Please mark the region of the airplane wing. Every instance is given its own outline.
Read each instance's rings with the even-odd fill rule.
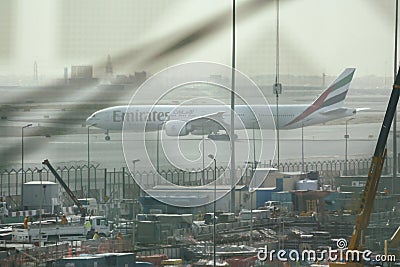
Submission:
[[[218,112],[212,113],[195,117],[187,121],[187,123],[189,123],[201,120],[211,120],[220,123],[225,124],[223,117],[223,114],[226,112],[224,111],[220,111]]]
[[[364,111],[369,110],[371,109],[369,108],[356,108],[356,112]]]
[[[336,108],[321,112],[320,113],[320,114],[325,115],[339,115],[348,112],[350,108],[341,107],[340,108]],[[350,109],[351,110],[352,110],[354,114],[355,114],[362,111],[370,110],[370,108],[356,108],[354,109]]]
[[[320,113],[320,114],[325,115],[334,115],[344,113],[349,109],[345,108],[341,107],[342,108],[336,108],[321,112]]]

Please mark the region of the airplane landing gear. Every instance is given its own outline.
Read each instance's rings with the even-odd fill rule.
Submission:
[[[105,133],[106,134],[105,139],[107,141],[109,141],[111,139],[109,135],[109,130],[107,129]]]

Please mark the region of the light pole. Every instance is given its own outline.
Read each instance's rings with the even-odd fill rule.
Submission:
[[[136,220],[133,220],[132,223],[132,241],[133,251],[135,248],[135,243],[136,225]],[[132,160],[133,167],[132,170],[133,177],[135,176],[136,168],[136,163],[140,161],[140,159],[136,159]],[[135,204],[133,211],[134,209],[134,216],[136,216],[136,206]],[[139,197],[141,191],[139,186],[139,188]],[[133,179],[133,182],[135,186],[135,179]]]
[[[345,142],[345,167],[344,172],[345,170],[345,174],[347,177],[347,173],[348,167],[347,169],[348,159],[348,141],[349,137],[348,130],[348,121],[355,119],[353,118],[355,117],[348,119],[345,121],[345,136],[344,134]]]
[[[250,187],[249,189],[250,199],[250,238],[249,236],[250,247],[253,243],[253,239],[252,235],[253,229],[253,210],[252,212],[253,206],[253,191]],[[254,171],[253,172],[254,174]]]
[[[275,121],[276,125],[277,147],[277,168],[279,171],[280,159],[280,146],[279,125],[279,94],[281,94],[282,90],[282,85],[279,81],[279,0],[276,1],[277,4],[276,15],[276,73],[275,82],[273,86],[273,91],[276,96],[276,119]]]
[[[208,157],[214,161],[214,192],[213,211],[213,266],[215,267],[216,265],[216,221],[215,217],[216,211],[216,180],[217,182],[216,169],[217,165],[215,156],[211,154],[209,154]]]
[[[255,172],[257,168],[257,164],[261,162],[256,161],[254,157],[254,162],[248,161],[245,163],[253,165],[252,166],[252,170],[251,175],[252,179],[250,181],[249,185],[250,203],[250,239],[249,237],[250,246],[253,242],[252,234],[253,228],[253,210],[252,212],[253,206],[253,193],[255,190],[253,186],[252,188],[252,184],[251,182],[253,179],[255,175]]]
[[[26,176],[24,174],[24,129],[32,126],[31,122],[30,124],[26,125],[21,128],[21,157],[22,173],[23,180],[21,181],[26,182]]]
[[[160,131],[163,124],[161,123],[162,124],[158,124],[157,129],[157,135],[156,152],[156,165],[157,173],[159,173],[159,147],[160,135]]]
[[[252,235],[253,229],[253,210],[252,212],[253,206],[253,190],[254,189],[250,188],[251,181],[249,185],[250,203],[250,232],[249,241],[251,246],[253,243],[253,239]],[[252,169],[251,182],[254,178],[256,169],[257,169],[257,164],[259,163],[256,159],[255,132],[255,127],[256,123],[254,123],[253,130],[252,135],[253,133],[253,162],[246,162],[252,164]]]
[[[256,159],[256,144],[255,139],[256,141],[255,136],[255,128],[257,124],[256,121],[253,126],[252,132],[253,142],[253,155],[254,169],[253,176],[256,168],[257,168],[257,164],[259,163]]]
[[[302,148],[301,147],[302,159],[302,173],[304,173],[304,121],[302,121],[301,134],[301,146]]]
[[[140,159],[134,159],[133,161],[132,159],[133,168],[132,166],[132,171],[133,185],[135,186],[136,181],[135,179],[136,167],[136,163],[140,161]],[[141,191],[139,186],[139,188],[139,196],[141,195],[140,193]],[[125,194],[124,195],[125,197]]]
[[[236,0],[232,0],[232,53],[231,76],[231,94],[230,108],[231,106],[230,113],[230,145],[231,149],[230,158],[230,180],[231,184],[230,199],[230,212],[235,214],[235,190],[234,190],[237,176],[236,171],[236,167],[235,160],[236,156],[235,144],[235,87],[236,55]]]
[[[32,123],[26,125],[21,128],[21,175],[22,173],[21,180],[21,205],[23,210],[24,210],[23,205],[23,185],[25,181],[26,183],[26,177],[24,171],[24,129],[32,126]]]
[[[202,123],[202,176],[201,185],[204,185],[205,183],[205,153],[204,155],[205,148],[205,144],[204,127],[204,123]]]
[[[280,94],[282,89],[281,84],[277,83],[275,84],[274,85],[274,92],[276,95],[276,118],[275,122],[276,126],[277,147],[277,168],[279,171],[280,159],[280,144],[279,125],[279,94]]]
[[[254,157],[254,162],[248,161],[247,164],[251,164],[252,168],[252,174],[251,176],[252,178],[249,184],[250,203],[250,233],[249,240],[251,246],[253,242],[252,234],[253,228],[253,210],[252,212],[253,206],[253,191],[254,191],[251,186],[252,183],[251,182],[254,178],[254,177],[258,162],[257,162]]]
[[[136,163],[140,161],[140,159],[134,159],[133,161],[132,159],[133,167],[132,172],[134,176],[135,174],[136,168],[135,167]]]
[[[251,164],[252,166],[251,179],[255,174],[255,172],[257,168],[258,163],[262,163],[256,160],[256,151],[255,132],[255,128],[257,124],[258,123],[254,122],[252,131],[253,147],[253,161],[248,161],[244,162],[247,164]]]
[[[395,181],[397,177],[398,170],[397,153],[397,106],[394,114],[393,125],[393,154],[392,175],[392,194],[395,194]],[[397,54],[398,44],[398,0],[396,0],[395,9],[395,38],[394,36],[395,41],[394,48],[394,77],[396,77],[397,73],[397,64],[398,58]]]
[[[136,159],[132,160],[133,168],[132,167],[133,182],[135,187],[135,180],[134,178],[136,174],[135,175],[136,171],[136,163],[140,161],[140,159]],[[140,186],[139,188],[139,197],[140,195]]]
[[[87,130],[87,157],[88,175],[87,177],[88,181],[88,192],[87,197],[90,197],[90,128],[96,125],[97,124],[90,124],[92,125],[88,125]],[[82,196],[83,194],[83,188],[82,190]]]

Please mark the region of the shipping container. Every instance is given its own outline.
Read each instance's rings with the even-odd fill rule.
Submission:
[[[161,242],[161,227],[159,222],[149,221],[138,221],[137,224],[137,242],[142,243],[148,243],[152,244]]]
[[[271,196],[271,200],[274,201],[278,201],[282,203],[285,202],[292,202],[292,193],[289,191],[283,191],[281,192],[272,192]]]

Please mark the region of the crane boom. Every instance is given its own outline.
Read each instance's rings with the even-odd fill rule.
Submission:
[[[79,201],[76,197],[74,193],[72,192],[68,186],[63,180],[57,172],[52,166],[48,160],[49,159],[45,159],[42,163],[42,164],[46,165],[55,177],[65,190],[70,197],[74,203],[78,208],[80,211],[82,219],[83,218],[85,218],[86,214],[86,210]]]
[[[371,163],[366,183],[362,194],[359,208],[356,216],[355,223],[348,247],[349,250],[362,250],[365,239],[365,233],[368,226],[373,205],[378,188],[378,185],[380,180],[382,169],[386,155],[386,144],[398,102],[400,94],[400,67],[397,73],[383,121]],[[350,266],[362,266],[362,263],[349,262],[341,263],[335,262],[337,263],[331,263],[330,266],[341,266],[345,265]]]
[[[370,216],[377,191],[382,169],[386,155],[386,144],[398,102],[400,94],[400,75],[398,71],[395,80],[382,125],[375,149],[365,186],[363,191],[353,232],[349,244],[348,248],[362,250],[365,237],[365,232],[369,223]]]

